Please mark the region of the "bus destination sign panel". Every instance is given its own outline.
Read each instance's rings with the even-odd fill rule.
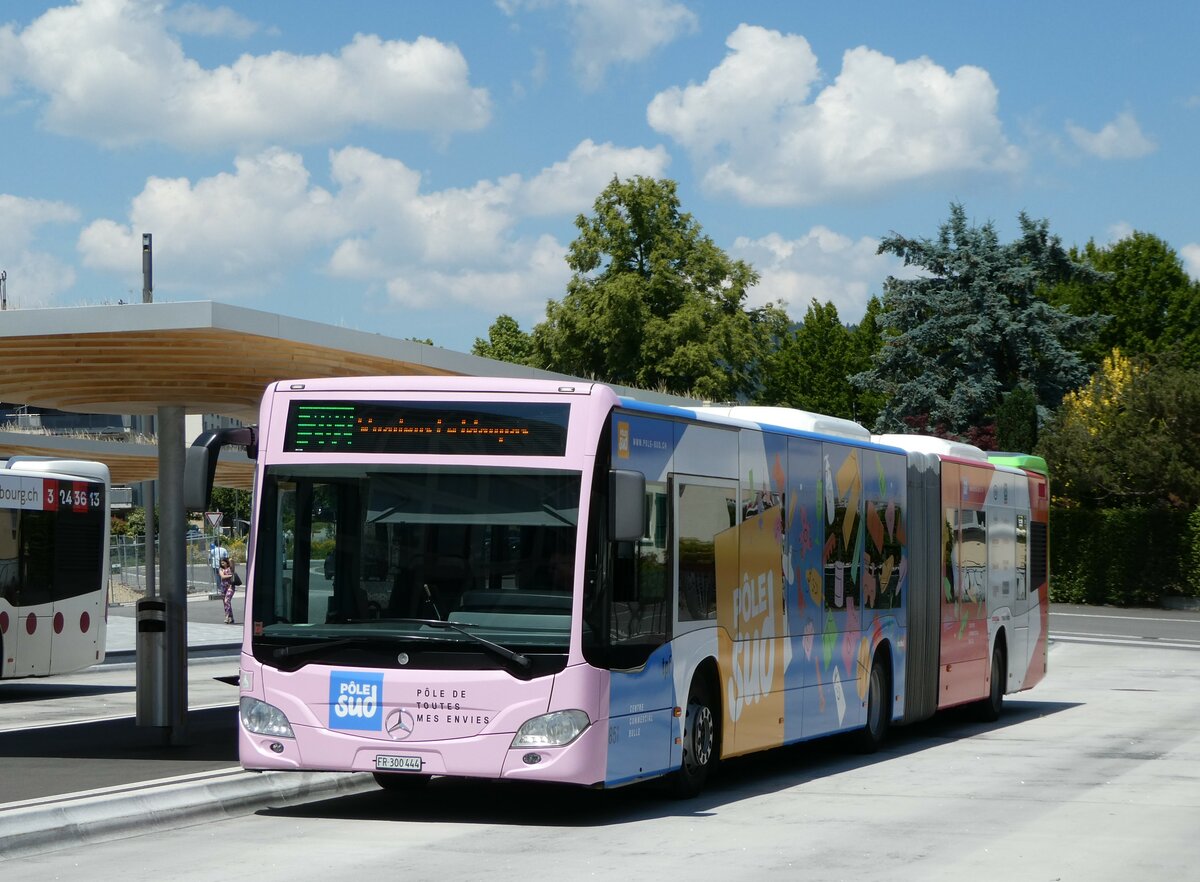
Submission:
[[[283,448],[285,452],[364,454],[505,455],[512,456],[560,456],[565,454],[569,404],[522,402],[416,402],[294,401],[290,404]]]
[[[70,511],[78,513],[101,511],[105,506],[104,494],[105,488],[103,484],[86,481],[76,481],[4,474],[0,478],[0,509],[14,509],[40,511]]]

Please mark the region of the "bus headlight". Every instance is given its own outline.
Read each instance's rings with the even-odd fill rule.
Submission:
[[[276,707],[251,697],[243,696],[240,701],[240,718],[243,726],[251,733],[279,737],[294,738],[294,734],[286,715]]]
[[[567,710],[554,712],[533,718],[524,723],[517,732],[512,743],[512,748],[551,747],[563,746],[572,742],[587,728],[591,721],[583,710]]]

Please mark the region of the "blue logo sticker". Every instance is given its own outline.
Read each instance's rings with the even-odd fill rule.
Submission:
[[[330,729],[356,730],[381,730],[383,717],[383,673],[356,673],[333,671],[330,680],[330,708],[328,724]]]

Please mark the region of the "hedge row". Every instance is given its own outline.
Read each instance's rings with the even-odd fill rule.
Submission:
[[[1054,508],[1050,515],[1051,600],[1055,602],[1131,606],[1160,606],[1165,596],[1200,596],[1200,510],[1189,513],[1156,509],[1118,509],[1098,510]]]

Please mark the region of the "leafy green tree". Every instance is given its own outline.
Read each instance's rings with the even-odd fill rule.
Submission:
[[[743,399],[758,392],[764,360],[787,329],[787,316],[776,303],[757,309],[746,308],[747,290],[758,281],[758,274],[744,261],[732,260],[703,233],[700,224],[689,214],[681,211],[675,181],[637,176],[624,182],[615,177],[595,201],[593,214],[575,219],[579,234],[569,247],[567,261],[573,273],[563,300],[548,302],[546,319],[532,330],[535,365],[559,372],[715,400]]]
[[[1177,351],[1186,364],[1200,365],[1200,284],[1190,279],[1177,253],[1158,237],[1147,233],[1135,232],[1129,236],[1107,247],[1099,247],[1091,241],[1082,249],[1071,249],[1071,259],[1092,266],[1099,274],[1054,285],[1048,289],[1047,296],[1055,304],[1067,308],[1076,315],[1103,314],[1111,317],[1090,345],[1082,349],[1085,359],[1097,364],[1114,348],[1129,356]]]
[[[872,296],[869,300],[862,320],[850,330],[851,368],[847,375],[847,385],[850,390],[853,418],[865,426],[874,425],[885,402],[884,394],[870,386],[862,387],[850,381],[850,377],[870,369],[876,355],[883,347],[883,335],[879,322],[882,305],[878,297]]]
[[[1036,400],[1033,394],[1025,386],[1019,386],[1004,395],[996,413],[996,423],[997,445],[1002,450],[1014,452],[1030,452],[1034,450],[1038,437],[1038,418]]]
[[[904,427],[906,418],[921,418],[958,434],[987,423],[1005,392],[1023,384],[1033,392],[1040,407],[1054,409],[1065,393],[1086,381],[1089,370],[1077,352],[1093,332],[1098,320],[1090,316],[1076,316],[1047,302],[1040,294],[1042,287],[1081,276],[1096,277],[1095,271],[1072,261],[1057,237],[1049,234],[1048,222],[1019,215],[1021,235],[1012,243],[1002,244],[991,222],[979,227],[969,224],[961,204],[950,205],[950,219],[941,226],[936,239],[915,239],[892,233],[881,242],[878,252],[893,254],[922,272],[914,279],[887,278],[878,321],[885,339],[872,367],[853,378],[856,384],[886,396],[875,426],[889,431]]]
[[[765,404],[786,406],[849,419],[859,419],[859,391],[849,383],[848,376],[869,367],[869,358],[862,355],[863,340],[842,323],[832,302],[821,304],[813,298],[802,323],[780,341],[778,348],[765,358],[764,384],[758,400]]]
[[[146,529],[146,520],[144,507],[136,507],[129,510],[124,517],[124,524],[123,535],[131,537],[140,537],[145,535]]]
[[[1062,501],[1088,507],[1125,507],[1138,506],[1193,508],[1200,504],[1200,370],[1169,359],[1133,361],[1115,351],[1085,387],[1067,396],[1050,426],[1043,432],[1038,452],[1046,458],[1055,482],[1055,496]]]
[[[211,501],[212,511],[219,511],[223,513],[223,527],[232,527],[234,519],[248,519],[250,515],[250,495],[248,491],[225,487],[213,487]]]
[[[522,331],[517,321],[507,314],[501,314],[489,328],[488,339],[476,338],[471,352],[475,355],[516,364],[531,364],[532,350],[532,336]]]

